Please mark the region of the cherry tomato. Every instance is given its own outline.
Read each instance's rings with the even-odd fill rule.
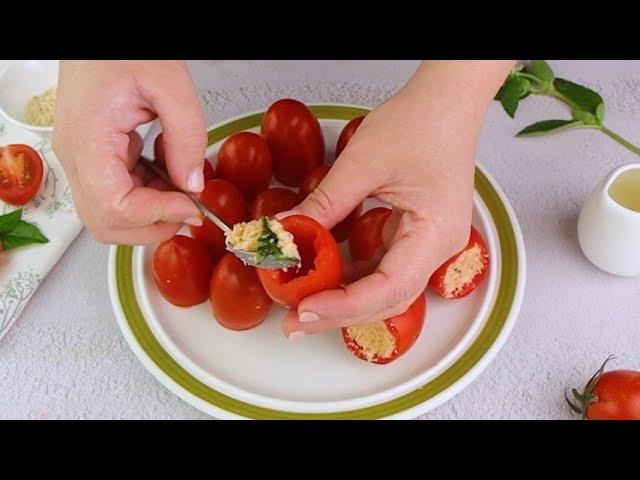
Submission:
[[[362,212],[363,203],[360,203],[349,215],[331,229],[331,232],[334,236],[337,242],[342,242],[348,238],[354,223],[359,217]],[[320,165],[312,170],[300,187],[300,194],[302,198],[306,198],[312,191],[314,191],[329,171],[330,167],[326,165]]]
[[[264,216],[273,217],[278,213],[291,209],[300,203],[300,196],[295,191],[285,188],[276,188],[267,189],[258,195],[253,202],[250,211],[250,218],[254,220]]]
[[[341,132],[336,145],[335,158],[337,159],[340,154],[344,149],[364,119],[364,116],[354,118],[347,123]]]
[[[161,132],[156,138],[154,142],[154,158],[161,166],[166,167],[163,138],[163,134]],[[215,170],[211,163],[205,157],[204,162],[203,171],[204,181],[206,182],[215,178]]]
[[[264,321],[273,302],[264,290],[254,268],[244,265],[233,253],[227,253],[218,263],[213,272],[210,285],[210,298],[215,319],[223,326],[233,330],[245,330],[255,327]]]
[[[179,235],[175,236],[159,244],[154,253],[152,267],[154,281],[163,297],[174,305],[187,307],[199,304],[209,297],[209,284],[213,267],[210,254],[204,245],[188,236]]]
[[[217,215],[230,227],[236,223],[247,221],[247,206],[244,198],[241,192],[232,184],[225,180],[215,179],[205,183],[205,188],[200,195],[200,201]],[[206,245],[210,249],[214,264],[223,256],[226,251],[224,233],[208,219],[205,218],[203,225],[199,227],[191,226],[189,228],[192,236]]]
[[[323,163],[325,148],[322,131],[317,119],[309,109],[301,102],[290,99],[284,99],[276,102],[269,107],[262,120],[261,132],[269,146],[273,159],[275,177],[284,184],[290,186],[299,186],[313,168]]]
[[[34,149],[27,145],[19,144],[12,144],[0,148],[0,199],[12,205],[23,205],[33,198],[39,189],[42,181],[43,173],[43,165],[41,157]]]
[[[218,177],[227,180],[236,185],[246,198],[251,198],[268,187],[272,177],[272,159],[269,147],[263,138],[252,132],[242,132],[233,135],[226,139],[219,150],[217,158],[217,169]]]
[[[343,339],[348,349],[358,358],[375,364],[386,364],[392,362],[410,349],[417,339],[423,327],[426,311],[426,296],[422,293],[414,302],[405,313],[370,325],[364,325],[342,328]]]
[[[481,234],[472,226],[469,242],[461,252],[451,258],[435,271],[429,281],[428,287],[438,295],[448,299],[458,299],[466,296],[473,292],[482,282],[488,273],[490,261],[487,246]]]
[[[370,260],[374,256],[376,252],[383,244],[383,238],[382,234],[384,225],[387,219],[391,213],[390,209],[383,207],[376,207],[366,212],[356,220],[351,230],[348,243],[350,254],[353,260]]]
[[[608,357],[598,371],[593,375],[581,394],[574,390],[573,394],[578,404],[572,403],[567,397],[567,401],[574,412],[581,414],[583,418],[594,420],[640,420],[640,372],[629,370],[616,370],[603,373],[606,365],[613,357]]]
[[[340,254],[337,244],[331,233],[313,219],[300,215],[293,215],[282,220],[283,228],[293,235],[301,257],[302,264],[300,268],[290,268],[286,271],[278,270],[257,269],[258,275],[266,291],[275,302],[295,309],[302,299],[312,294],[325,290],[337,288],[340,284],[342,276],[342,266]]]

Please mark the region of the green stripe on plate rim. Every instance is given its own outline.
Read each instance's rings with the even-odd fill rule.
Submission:
[[[481,170],[476,167],[475,188],[490,212],[497,230],[502,256],[501,279],[495,302],[482,330],[463,354],[446,370],[424,385],[411,392],[386,402],[372,406],[348,411],[325,413],[300,413],[265,408],[241,401],[218,392],[194,377],[176,362],[162,347],[153,334],[146,322],[136,298],[133,282],[132,260],[133,246],[117,246],[115,258],[115,275],[118,295],[122,310],[133,336],[151,361],[167,376],[180,387],[206,403],[241,417],[256,419],[377,419],[391,416],[414,407],[434,397],[453,385],[475,366],[493,345],[506,322],[515,297],[518,269],[518,258],[515,234],[507,211],[498,194]],[[234,133],[259,126],[264,113],[255,113],[230,121],[208,132],[209,146]],[[313,105],[309,108],[321,119],[349,120],[357,116],[364,115],[370,110],[357,107],[333,105]]]

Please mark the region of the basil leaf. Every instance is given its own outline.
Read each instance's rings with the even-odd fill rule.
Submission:
[[[518,137],[542,135],[547,133],[551,133],[572,128],[577,128],[584,124],[578,120],[546,120],[544,121],[540,121],[526,127],[515,135]]]
[[[602,123],[604,119],[605,111],[605,107],[604,103],[600,103],[596,109],[596,116],[598,120],[599,123]]]
[[[604,103],[602,97],[597,93],[585,87],[561,78],[555,78],[554,83],[555,89],[570,101],[575,109],[583,110],[591,113],[595,115],[599,106]]]
[[[507,114],[513,119],[520,99],[520,90],[521,88],[520,83],[517,78],[513,77],[508,79],[501,89],[500,101]]]
[[[24,246],[36,243],[48,243],[49,241],[40,231],[35,225],[20,220],[15,228],[14,228],[9,232],[1,234],[1,239],[4,249],[7,250]]]
[[[15,228],[21,220],[22,216],[22,209],[19,209],[4,215],[0,215],[0,234],[3,233],[9,232]]]
[[[596,125],[598,122],[597,116],[587,111],[579,110],[573,110],[572,115],[573,113],[573,118],[582,122],[587,125]]]
[[[549,81],[554,79],[554,74],[552,70],[546,61],[542,60],[531,60],[530,65],[530,70],[532,74],[544,81]]]

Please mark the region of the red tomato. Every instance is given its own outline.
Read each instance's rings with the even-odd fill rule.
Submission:
[[[214,269],[210,285],[210,298],[214,315],[221,325],[232,330],[245,330],[255,327],[264,321],[272,304],[272,300],[265,292],[256,273],[255,268],[244,265],[233,253],[226,253]]]
[[[348,238],[354,223],[359,217],[362,212],[362,203],[360,203],[347,217],[333,227],[331,231],[337,242],[342,242]],[[300,187],[300,194],[302,198],[306,198],[312,191],[314,191],[329,171],[330,167],[326,165],[320,165],[312,170]]]
[[[160,243],[154,252],[152,268],[154,281],[163,297],[171,303],[178,306],[192,306],[202,303],[209,295],[209,286],[212,270],[211,256],[205,246],[199,242],[189,237],[181,235],[176,235],[170,239]]]
[[[0,199],[12,205],[23,205],[33,198],[39,189],[42,181],[43,173],[43,165],[41,157],[34,149],[27,145],[19,144],[12,144],[4,147],[0,147]]]
[[[574,397],[578,401],[577,405],[566,399],[573,411],[580,414],[586,419],[595,420],[640,420],[640,372],[628,370],[616,370],[603,373],[606,365],[614,357],[609,357],[587,383],[582,393],[572,390]]]
[[[215,179],[205,183],[205,188],[200,195],[200,201],[222,219],[230,227],[236,223],[247,221],[247,206],[244,198],[239,190],[232,184],[225,180]],[[191,226],[189,228],[192,236],[206,245],[210,249],[214,264],[223,256],[226,251],[224,233],[208,219],[205,218],[203,225],[199,227]]]
[[[156,138],[154,142],[154,159],[162,166],[166,168],[165,156],[164,151],[163,135],[161,132]],[[205,158],[204,160],[203,173],[205,183],[210,180],[215,179],[215,170],[209,161]]]
[[[395,360],[411,348],[417,339],[423,327],[426,311],[426,296],[422,293],[414,302],[405,313],[370,325],[365,325],[342,328],[343,339],[347,347],[356,357],[369,362],[379,364],[386,364]]]
[[[253,202],[250,211],[250,218],[254,220],[264,216],[273,217],[278,213],[291,209],[300,203],[300,197],[295,191],[285,188],[269,188],[258,195]]]
[[[259,277],[265,290],[274,301],[295,309],[303,298],[318,292],[336,288],[340,285],[342,276],[342,265],[339,249],[332,235],[316,221],[308,217],[300,215],[293,215],[282,220],[283,228],[293,235],[301,257],[302,264],[300,268],[291,268],[286,271],[278,270],[257,269]]]
[[[337,159],[340,154],[344,149],[364,119],[364,116],[354,118],[348,122],[341,132],[336,145],[335,158]]]
[[[217,169],[218,177],[229,181],[238,187],[247,199],[268,188],[272,175],[272,160],[269,148],[264,139],[255,133],[247,132],[242,132],[233,135],[226,139],[219,150],[217,158]]]
[[[376,207],[366,212],[356,220],[351,230],[348,243],[350,254],[353,260],[370,260],[374,256],[376,252],[383,244],[383,238],[382,234],[384,225],[387,219],[391,213],[390,209],[383,207]]]
[[[447,299],[458,299],[466,296],[473,292],[485,278],[489,270],[490,259],[486,244],[481,234],[472,226],[469,242],[461,252],[451,258],[435,271],[430,279],[428,285],[433,292]]]
[[[281,182],[289,186],[299,186],[313,168],[323,163],[325,148],[322,131],[317,119],[309,109],[301,102],[290,99],[284,99],[276,102],[269,107],[262,120],[261,132],[269,146],[273,159],[275,177]]]

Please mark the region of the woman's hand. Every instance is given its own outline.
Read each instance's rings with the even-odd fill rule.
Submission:
[[[513,65],[514,61],[424,62],[414,76],[400,92],[373,110],[365,119],[319,187],[292,211],[281,214],[279,218],[295,213],[307,214],[329,229],[349,214],[354,207],[368,197],[374,197],[391,205],[394,210],[385,225],[384,234],[386,254],[372,263],[351,265],[349,277],[365,276],[340,289],[321,292],[308,297],[301,302],[297,310],[288,313],[283,324],[284,333],[291,338],[335,328],[378,321],[403,313],[424,290],[431,275],[439,266],[465,246],[469,238],[473,199],[476,144],[486,109]]]
[[[201,213],[183,193],[162,191],[166,187],[137,164],[142,148],[142,141],[134,130],[140,125],[159,117],[163,127],[167,168],[174,183],[189,191],[200,192],[204,186],[202,170],[206,146],[206,131],[203,113],[186,63],[179,61],[62,61],[60,67],[53,147],[66,172],[78,214],[90,232],[103,243],[138,244],[154,243],[169,238],[184,224],[201,225]]]

